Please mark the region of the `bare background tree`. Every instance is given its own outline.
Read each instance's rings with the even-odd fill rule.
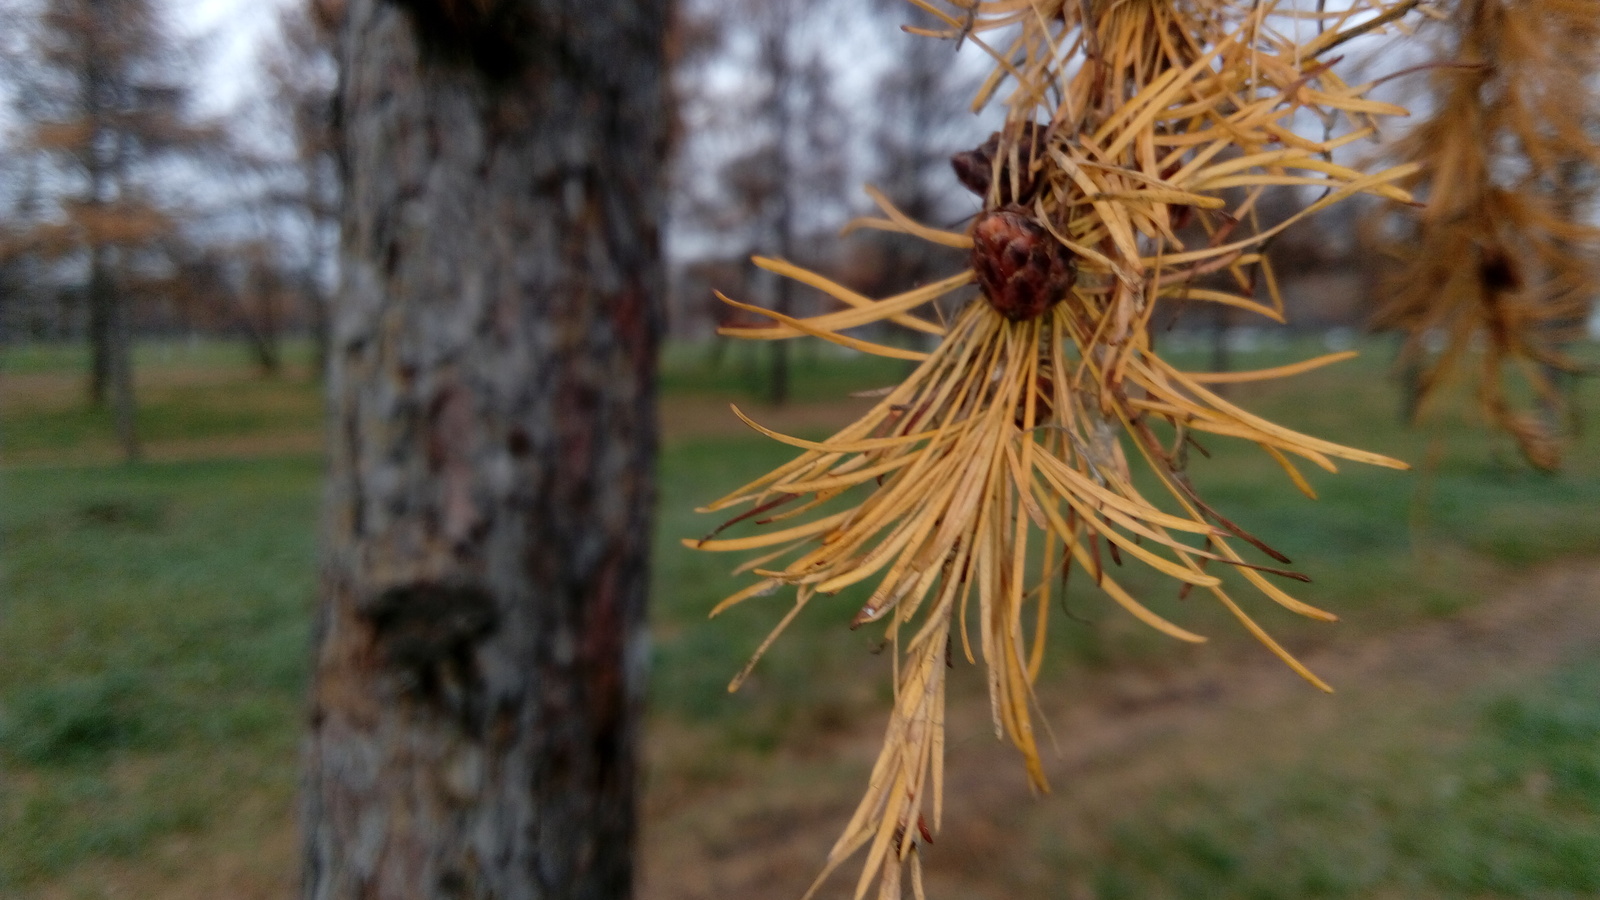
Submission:
[[[977,92],[979,74],[959,63],[956,44],[901,32],[888,43],[895,55],[874,87],[873,108],[878,112],[869,131],[872,181],[905,213],[918,221],[945,227],[975,213],[979,203],[958,184],[949,162],[952,154],[978,146],[993,128],[978,117],[958,115],[963,103]],[[963,263],[958,255],[933,251],[928,243],[885,232],[868,232],[875,248],[869,267],[871,293],[887,294],[955,273]],[[901,0],[877,0],[878,12],[890,22],[936,28],[938,20]]]
[[[278,18],[280,42],[268,52],[265,62],[270,94],[267,100],[278,118],[286,124],[292,153],[282,163],[283,170],[269,196],[274,206],[291,216],[295,251],[287,258],[285,277],[293,281],[310,312],[313,347],[312,370],[320,376],[327,369],[331,291],[335,277],[342,181],[338,163],[337,68],[334,51],[338,27],[344,16],[345,0],[307,0],[282,8]]]
[[[705,165],[707,154],[692,152],[679,162],[679,219],[720,237],[719,259],[757,254],[818,262],[806,249],[820,229],[837,227],[845,210],[845,183],[850,166],[848,121],[836,95],[836,76],[819,41],[828,6],[787,0],[706,5],[692,27],[704,35],[699,63],[714,49],[742,61],[743,75],[733,89],[715,88],[709,79],[690,84],[685,97],[702,141],[713,145],[714,169]],[[782,341],[768,346],[767,398],[776,406],[787,402],[790,393],[789,350]],[[789,315],[795,312],[795,296],[785,280],[762,277],[753,285],[769,307]]]
[[[218,145],[220,131],[215,125],[193,122],[187,114],[188,87],[179,74],[183,52],[150,0],[48,0],[34,16],[13,8],[6,10],[24,38],[14,49],[33,65],[15,67],[14,102],[26,125],[11,164],[19,169],[27,199],[4,247],[9,256],[31,256],[75,286],[63,298],[84,298],[91,363],[87,394],[93,404],[111,403],[118,437],[128,460],[139,456],[131,353],[133,302],[170,284],[170,262],[162,257],[162,244],[176,238],[182,214],[157,186],[161,167],[204,155]]]

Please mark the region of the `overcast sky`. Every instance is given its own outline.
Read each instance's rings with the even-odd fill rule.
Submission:
[[[256,58],[259,45],[274,32],[277,13],[287,0],[166,0],[174,21],[186,34],[201,40],[205,57],[196,84],[196,101],[204,113],[220,113],[237,107],[246,98],[262,88]]]

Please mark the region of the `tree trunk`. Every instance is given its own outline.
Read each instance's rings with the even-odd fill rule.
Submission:
[[[281,374],[282,364],[280,335],[275,313],[272,292],[255,286],[246,286],[241,297],[234,299],[234,316],[240,330],[246,339],[250,353],[261,376],[267,378],[273,378]],[[254,292],[261,302],[253,316],[248,304],[243,300]]]
[[[312,269],[302,275],[302,294],[308,302],[311,318],[312,362],[311,367],[313,378],[320,383],[325,380],[330,357],[330,301]]]
[[[113,286],[107,293],[113,298],[108,305],[106,348],[111,403],[115,430],[125,461],[130,463],[139,461],[142,455],[135,422],[136,410],[132,355],[132,333],[131,310]],[[100,247],[95,252],[104,252]]]
[[[87,295],[88,317],[88,337],[91,365],[88,395],[90,404],[97,407],[105,405],[110,388],[113,368],[112,345],[114,306],[117,300],[106,258],[110,248],[100,245],[90,247],[90,277]]]
[[[1212,304],[1212,317],[1210,333],[1211,342],[1210,371],[1219,373],[1231,371],[1232,365],[1229,344],[1231,321],[1231,311],[1227,306],[1220,304]],[[1228,393],[1226,383],[1211,385],[1211,390],[1220,395]]]
[[[91,356],[90,402],[101,407],[109,397],[115,434],[126,462],[137,462],[142,455],[136,428],[136,405],[133,380],[131,312],[120,293],[116,275],[118,248],[98,243],[90,248],[90,275],[88,292]]]
[[[667,115],[661,42],[667,18],[662,0],[620,0],[600,6],[575,0],[352,0],[340,51],[347,189],[342,242],[342,292],[334,313],[330,374],[331,452],[323,574],[304,792],[304,895],[308,898],[623,898],[631,892],[637,742],[646,659],[645,606],[653,497],[655,357],[663,286],[658,237]]]
[[[89,311],[88,332],[91,362],[89,397],[92,406],[104,406],[108,393],[117,390],[113,382],[117,375],[117,328],[120,317],[116,306],[122,302],[113,274],[111,255],[115,249],[101,236],[96,236],[90,246],[88,301]],[[107,159],[105,155],[107,110],[104,104],[108,76],[98,46],[100,36],[91,29],[87,41],[83,77],[84,120],[92,127],[93,135],[86,149],[85,168],[89,180],[88,199],[91,206],[102,207],[111,200],[111,188],[116,185],[120,194],[123,159],[119,152]],[[119,407],[114,410],[120,440],[123,426],[123,410]],[[131,403],[131,389],[125,398]]]
[[[776,108],[776,144],[774,182],[777,187],[773,200],[775,211],[773,216],[775,249],[778,258],[794,262],[793,219],[796,205],[791,195],[797,190],[791,156],[797,131],[791,95],[795,81],[790,55],[788,30],[779,24],[763,36],[764,57],[772,84],[773,98]],[[790,341],[770,341],[770,369],[769,400],[773,406],[786,406],[790,392]],[[768,276],[774,287],[773,309],[780,314],[793,315],[791,278]]]
[[[789,341],[771,341],[770,346],[770,369],[769,402],[774,406],[783,406],[788,403],[790,392],[790,376]],[[791,292],[788,279],[782,277],[776,284],[776,301],[773,308],[778,312],[787,315],[792,314]],[[787,254],[779,258],[792,259]]]

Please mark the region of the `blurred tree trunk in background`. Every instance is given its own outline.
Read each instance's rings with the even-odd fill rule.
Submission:
[[[645,610],[654,467],[654,374],[662,277],[658,235],[668,121],[662,38],[668,18],[665,0],[623,0],[598,6],[573,0],[351,0],[340,48],[343,163],[346,169],[341,294],[335,307],[329,376],[332,421],[327,533],[304,792],[304,895],[309,898],[620,898],[631,892],[637,745],[646,659]]]
[[[265,64],[272,104],[287,127],[300,179],[293,189],[275,199],[295,213],[305,231],[298,268],[293,276],[310,309],[313,350],[312,369],[318,379],[325,376],[329,358],[330,276],[336,267],[341,186],[338,158],[337,68],[334,56],[338,27],[344,16],[345,0],[298,0],[278,10],[279,41],[266,56]]]

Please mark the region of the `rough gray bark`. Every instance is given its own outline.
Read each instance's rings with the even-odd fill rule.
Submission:
[[[304,790],[304,895],[309,898],[621,898],[631,890],[637,740],[646,652],[644,622],[654,465],[654,368],[662,278],[657,239],[666,121],[662,50],[665,0],[477,0],[473,2],[352,0],[340,52],[346,197],[341,266],[344,286],[334,311],[330,388],[332,425],[327,535]]]

